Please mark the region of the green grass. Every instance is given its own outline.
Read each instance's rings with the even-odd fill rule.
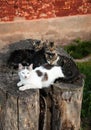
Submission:
[[[69,45],[64,47],[65,50],[75,59],[80,59],[89,55],[90,53],[91,55],[91,41],[86,41],[76,40],[71,44]]]
[[[85,80],[85,84],[83,94],[82,108],[81,113],[81,117],[83,120],[82,124],[83,128],[83,130],[85,130],[85,127],[86,129],[89,125],[88,126],[90,119],[91,121],[91,61],[88,62],[78,63],[77,64],[81,73],[85,74],[86,78]]]
[[[81,73],[85,74],[86,78],[85,80],[85,84],[83,93],[83,97],[82,110],[82,117],[91,117],[91,61],[89,62],[77,63],[78,66]]]

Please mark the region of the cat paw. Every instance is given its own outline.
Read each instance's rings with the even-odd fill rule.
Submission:
[[[19,82],[17,84],[18,87],[22,86],[22,84],[23,83]]]
[[[26,90],[26,88],[24,87],[20,87],[19,90],[22,91]]]

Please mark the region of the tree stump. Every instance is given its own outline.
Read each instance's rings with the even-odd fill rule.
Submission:
[[[13,86],[12,89],[8,91],[9,90],[5,91],[4,85],[2,89],[0,89],[0,130],[38,130],[39,118],[39,91],[37,90],[34,91],[34,90],[23,92],[21,92],[14,90],[12,92]]]
[[[53,87],[53,109],[52,113],[53,117],[52,124],[52,130],[80,130],[80,118],[81,108],[82,98],[83,92],[83,88],[82,86],[78,88],[78,86],[63,84],[62,84],[58,87],[60,88]],[[59,125],[59,129],[58,127]]]
[[[1,82],[0,87],[0,130],[80,130],[80,119],[81,107],[83,91],[84,81],[82,78],[79,81],[74,84],[60,83],[54,83],[54,85],[49,87],[50,88],[41,89],[39,94],[39,90],[27,90],[23,92],[20,92],[17,87],[15,87],[16,81],[15,83],[11,83],[11,86],[8,86],[7,82],[5,80],[5,84],[0,81]],[[7,84],[7,87],[4,85]]]
[[[19,49],[24,51],[29,48],[32,49],[31,44],[32,45],[32,39],[24,41],[17,43],[11,44],[8,48],[7,45],[4,51],[3,48],[0,54],[0,105],[0,130],[80,130],[80,119],[81,107],[83,91],[84,81],[82,77],[79,77],[75,82],[71,83],[67,83],[57,82],[53,84],[55,85],[39,90],[32,90],[34,89],[23,91],[25,92],[20,92],[17,86],[16,85],[19,79],[18,80],[17,70],[13,70],[13,67],[9,68],[7,61],[9,57],[11,52]],[[59,50],[60,53],[64,56],[64,55],[69,58],[71,57],[67,56],[63,50]],[[29,53],[31,52],[28,49]]]
[[[45,130],[80,130],[80,120],[81,108],[83,93],[84,80],[80,78],[79,83],[73,84],[69,84],[61,83],[55,84],[48,90],[49,89],[44,89],[45,92],[47,96],[45,97],[47,106],[46,107],[46,114],[45,118],[46,117],[45,121],[46,125],[46,129],[42,129]]]

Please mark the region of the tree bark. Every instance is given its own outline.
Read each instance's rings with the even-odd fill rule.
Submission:
[[[82,102],[83,90],[83,86],[84,82],[80,87],[69,84],[61,84],[56,86],[55,84],[53,88],[52,101],[52,107],[53,105],[52,110],[52,130],[80,130],[80,122],[81,106]]]
[[[41,91],[40,93],[42,96],[45,95],[45,101],[46,103],[44,124],[45,127],[42,128],[42,130],[80,130],[80,122],[81,108],[83,93],[84,81],[85,80],[81,79],[78,81],[79,83],[76,82],[75,84],[60,83],[56,83],[52,86],[50,88],[46,88],[42,90],[46,93],[45,94]]]
[[[8,84],[4,83],[3,84],[0,78],[0,130],[79,130],[80,128],[80,119],[81,109],[83,90],[84,82],[83,78],[81,78],[73,84],[69,83],[54,83],[54,85],[49,87],[50,88],[41,89],[39,94],[39,90],[29,90],[22,92],[19,91],[15,85],[16,85],[16,81]]]
[[[34,91],[32,89],[30,93],[30,91],[22,92],[20,92],[17,96],[10,94],[12,93],[6,92],[6,93],[2,91],[0,91],[0,102],[1,100],[0,105],[0,130],[38,130],[39,120],[39,94],[38,90]]]

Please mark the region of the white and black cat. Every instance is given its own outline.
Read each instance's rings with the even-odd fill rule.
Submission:
[[[65,77],[62,71],[62,68],[59,66],[54,66],[49,64],[45,64],[39,67],[37,67],[34,69],[33,70],[33,65],[32,63],[29,67],[25,67],[21,64],[19,64],[19,72],[18,72],[20,80],[17,84],[17,85],[19,88],[19,90],[23,91],[29,89],[40,89],[45,87],[49,87],[50,85],[54,83],[55,80],[59,78],[63,78]]]

